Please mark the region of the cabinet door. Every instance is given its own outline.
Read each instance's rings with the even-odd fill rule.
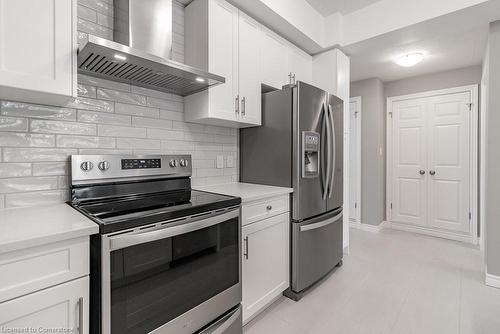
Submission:
[[[225,77],[226,83],[210,88],[209,92],[210,96],[210,116],[216,118],[227,120],[236,120],[236,105],[235,100],[238,94],[238,9],[237,9],[224,1],[215,0],[210,1],[209,26],[209,72]]]
[[[56,330],[61,329],[61,333],[69,333],[88,334],[88,295],[89,279],[87,277],[76,280],[5,302],[0,304],[0,328],[13,333],[15,329],[24,328],[30,328],[29,333],[49,333],[49,330]]]
[[[75,1],[69,0],[26,0],[20,1],[0,0],[0,97],[24,99],[41,96],[40,102],[50,102],[50,96],[67,97],[76,96],[76,72],[75,59],[76,55],[75,42]],[[32,94],[25,94],[28,90]]]
[[[239,92],[241,104],[240,111],[240,118],[241,122],[252,125],[261,125],[261,81],[260,77],[261,61],[261,33],[260,26],[257,22],[241,12],[240,11],[239,24]]]
[[[285,85],[289,83],[289,79],[288,75],[290,74],[287,57],[287,42],[285,41],[274,33],[266,28],[262,28],[262,72],[261,77],[262,83],[275,88],[280,89]]]
[[[310,55],[294,46],[290,45],[288,48],[289,70],[294,76],[295,81],[300,81],[308,83],[312,83],[312,58]]]
[[[242,230],[243,240],[242,251],[243,249],[243,263],[242,267],[243,275],[242,281],[243,287],[243,321],[247,322],[260,311],[289,287],[289,214],[287,213],[244,226]]]

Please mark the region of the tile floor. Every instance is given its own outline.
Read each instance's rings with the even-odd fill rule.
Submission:
[[[491,288],[484,285],[483,262],[479,250],[457,242],[391,230],[383,230],[379,233],[351,230],[351,245],[350,254],[344,258],[344,266],[337,270],[297,303],[283,297],[246,326],[244,334],[393,334],[500,334],[500,289]]]

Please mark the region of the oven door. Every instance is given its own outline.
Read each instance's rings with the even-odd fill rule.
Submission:
[[[211,212],[193,217],[146,226],[123,232],[102,236],[102,334],[128,334],[161,333],[191,334],[205,327],[236,306],[241,303],[241,287],[240,230],[239,208],[235,208],[222,212]]]

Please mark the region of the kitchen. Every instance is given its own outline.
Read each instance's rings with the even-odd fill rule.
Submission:
[[[307,306],[306,296],[342,273],[343,259],[350,251],[349,218],[349,138],[350,58],[343,48],[323,48],[320,53],[312,40],[304,41],[312,26],[304,26],[300,33],[294,18],[268,4],[263,8],[261,1],[196,0],[192,1],[145,0],[0,0],[0,64],[0,329],[7,331],[94,333],[240,333],[252,330],[262,317],[284,300]],[[306,6],[309,21],[319,13]]]

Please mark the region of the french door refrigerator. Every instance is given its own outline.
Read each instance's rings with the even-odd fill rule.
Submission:
[[[343,101],[337,97],[311,85],[299,81],[297,84],[283,87],[284,89],[262,94],[262,126],[240,130],[240,181],[293,188],[291,224],[291,286],[284,294],[292,299],[299,300],[306,289],[316,283],[336,266],[342,264],[343,248],[342,243],[343,169]]]

